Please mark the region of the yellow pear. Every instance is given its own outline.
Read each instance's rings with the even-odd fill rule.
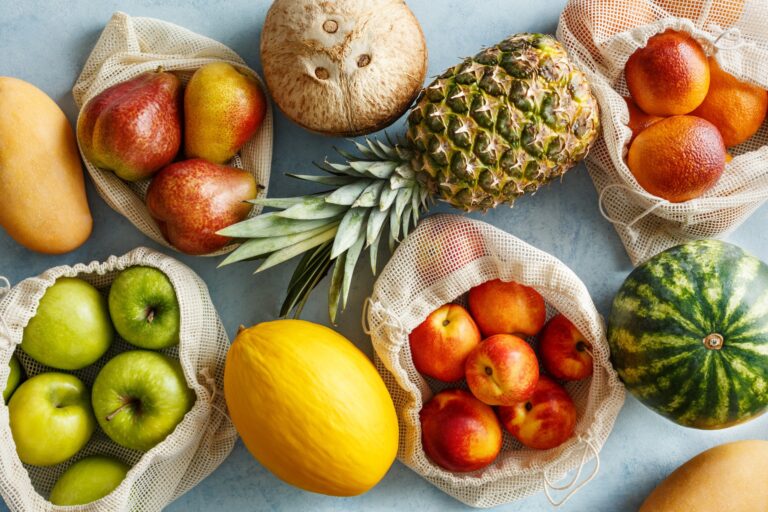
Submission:
[[[32,250],[49,254],[60,254],[74,250],[86,241],[92,231],[92,218],[87,201],[82,170],[72,126],[58,105],[40,89],[22,80],[10,77],[0,77],[0,198],[0,224],[15,241]]]
[[[221,165],[231,159],[254,134],[263,121],[266,111],[266,99],[255,79],[241,72],[231,65],[223,62],[215,62],[199,68],[193,75],[186,87],[184,98],[185,128],[184,133],[185,154],[189,158],[202,158]]]

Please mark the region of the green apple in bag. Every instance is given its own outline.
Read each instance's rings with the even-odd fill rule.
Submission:
[[[96,425],[92,411],[87,387],[76,376],[55,372],[40,374],[27,380],[16,390],[9,403],[9,422],[18,455],[22,462],[37,466],[49,466],[61,463],[73,456],[84,447],[91,437]]]
[[[81,279],[62,277],[47,289],[40,301],[35,315],[24,329],[21,347],[29,356],[42,364],[53,368],[65,370],[77,370],[93,364],[107,351],[113,341],[114,331],[109,315],[105,299],[96,288]]]
[[[93,385],[92,396],[94,411],[100,426],[114,442],[129,449],[147,451],[165,439],[183,419],[194,403],[194,393],[188,387],[179,361],[160,353],[143,350],[136,350],[122,353],[112,359],[101,369]]]
[[[62,506],[83,505],[97,500],[109,494],[120,485],[130,468],[127,464],[115,458],[106,456],[91,456],[78,461],[71,466],[60,476],[50,494],[49,501],[55,505]]]
[[[20,383],[23,377],[23,370],[18,360],[14,354],[10,360],[9,364],[10,368],[10,373],[5,388],[2,393],[4,402],[7,404],[9,399]]]
[[[143,266],[135,266],[122,271],[112,283],[108,299],[110,315],[118,334],[128,342],[141,348],[157,350],[179,344],[180,310],[174,288],[168,277],[161,271],[155,268]]]

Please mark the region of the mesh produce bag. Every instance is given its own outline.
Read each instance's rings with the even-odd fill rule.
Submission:
[[[376,354],[376,363],[393,398],[400,422],[399,460],[450,495],[471,506],[490,507],[513,501],[543,490],[554,505],[562,503],[597,474],[600,460],[595,461],[589,476],[581,478],[586,462],[599,456],[599,452],[609,435],[624,400],[624,389],[610,363],[603,323],[584,285],[573,272],[557,259],[488,224],[453,215],[438,215],[425,219],[402,243],[376,282],[367,310],[368,327]],[[412,362],[408,336],[431,312],[448,302],[464,302],[464,295],[475,286],[496,278],[516,281],[535,288],[547,302],[547,319],[559,311],[568,317],[592,345],[595,372],[591,379],[565,385],[579,412],[574,436],[558,448],[541,452],[525,448],[505,432],[501,455],[489,467],[470,473],[452,473],[433,463],[423,452],[419,414],[423,405],[437,392],[457,385],[423,378]],[[580,469],[566,485],[553,485],[576,467]],[[562,491],[556,499],[552,491]]]
[[[267,90],[260,78],[235,52],[222,44],[173,24],[150,18],[134,17],[118,12],[109,21],[96,44],[73,88],[74,100],[80,109],[92,98],[108,87],[162,67],[165,71],[174,72],[185,85],[195,70],[209,63],[219,61],[227,62],[258,81],[266,95]],[[157,224],[150,215],[144,200],[150,179],[132,183],[123,181],[111,171],[99,169],[83,156],[84,161],[100,195],[112,208],[126,217],[141,231],[155,241],[173,249],[163,236]],[[270,175],[273,133],[271,105],[267,102],[266,117],[255,135],[242,147],[240,152],[229,165],[247,170],[255,176],[260,187],[259,196],[266,196]],[[234,243],[208,256],[224,254],[234,249]],[[252,209],[251,215],[259,213],[262,207],[257,206]]]
[[[715,57],[724,70],[743,80],[768,89],[768,1],[758,0],[570,0],[560,18],[556,36],[567,48],[571,57],[588,76],[600,105],[603,136],[595,145],[587,158],[586,163],[599,195],[602,212],[615,226],[634,265],[666,249],[693,239],[720,237],[735,229],[768,198],[768,123],[764,124],[756,135],[730,151],[735,158],[728,164],[718,183],[701,197],[682,203],[671,203],[648,193],[638,184],[625,163],[631,132],[627,126],[629,114],[622,96],[629,96],[623,72],[626,61],[638,49],[645,46],[650,37],[669,28],[690,33],[703,46],[706,53]]]
[[[10,289],[0,289],[0,387],[4,390],[9,374],[9,362],[14,350],[21,342],[24,328],[32,317],[43,294],[60,276],[78,277],[92,284],[106,295],[110,285],[120,270],[137,265],[155,267],[164,272],[173,284],[180,306],[180,344],[163,352],[180,360],[187,383],[196,395],[195,404],[172,434],[146,453],[126,449],[113,442],[98,428],[84,450],[68,461],[52,467],[36,467],[22,464],[17,455],[9,424],[9,409],[0,401],[0,493],[11,510],[24,512],[62,510],[46,500],[56,480],[72,463],[86,456],[98,454],[112,455],[133,466],[116,491],[97,501],[76,510],[112,512],[122,511],[141,512],[158,511],[201,481],[223,462],[233,448],[238,434],[225,415],[226,407],[222,391],[224,366],[229,340],[210,298],[206,285],[192,270],[172,258],[146,248],[138,248],[121,257],[110,257],[106,262],[55,267],[37,277],[27,279]],[[91,386],[99,370],[117,353],[136,348],[116,337],[109,351],[93,365],[72,373]],[[50,370],[31,359],[20,349],[15,351],[29,377]]]

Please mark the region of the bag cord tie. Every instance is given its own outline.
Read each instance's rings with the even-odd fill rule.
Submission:
[[[384,327],[394,331],[398,339],[406,334],[406,329],[398,317],[388,314],[379,302],[374,302],[370,296],[364,302],[361,319],[362,329],[367,336],[372,336],[373,330],[368,319],[371,316],[376,315],[383,319],[378,328]]]
[[[546,470],[542,472],[542,477],[544,484],[544,491],[547,499],[551,505],[557,508],[563,505],[579,491],[593,480],[598,474],[600,467],[600,461],[599,452],[591,440],[583,438],[579,435],[579,439],[584,445],[584,449],[578,469],[572,480],[565,485],[559,486],[553,484],[547,475]],[[595,465],[593,470],[585,480],[576,485],[588,460],[591,453],[595,460]],[[569,491],[558,501],[552,497],[551,490],[558,491]]]
[[[218,406],[215,402],[218,395],[218,389],[216,381],[211,374],[209,368],[205,367],[200,370],[199,374],[204,380],[205,387],[208,397],[208,404],[210,407],[218,412],[232,424],[232,421],[227,412],[227,411]]]

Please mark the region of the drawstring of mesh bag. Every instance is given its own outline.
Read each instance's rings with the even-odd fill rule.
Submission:
[[[594,445],[592,441],[579,436],[579,440],[583,443],[584,449],[582,457],[577,471],[572,480],[565,485],[559,486],[553,484],[547,475],[546,470],[542,472],[542,478],[544,485],[545,496],[552,506],[559,507],[563,505],[579,491],[593,480],[598,474],[600,467],[600,461],[599,450]],[[581,475],[583,470],[590,458],[590,454],[594,456],[595,465],[591,473],[583,481],[576,485]],[[559,500],[554,499],[550,491],[568,491],[566,495]]]

